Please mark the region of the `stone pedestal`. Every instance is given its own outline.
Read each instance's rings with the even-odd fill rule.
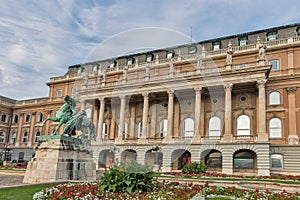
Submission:
[[[23,180],[24,183],[33,183],[52,182],[56,181],[79,180],[96,180],[96,166],[94,162],[90,146],[90,141],[86,140],[82,140],[66,136],[58,135],[54,135],[52,136],[45,136],[41,137],[41,141],[36,150],[35,156],[28,164],[24,179]]]

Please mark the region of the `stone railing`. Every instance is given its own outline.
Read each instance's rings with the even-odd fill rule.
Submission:
[[[234,139],[237,141],[257,141],[257,136],[249,135],[241,135],[239,136],[234,136]]]

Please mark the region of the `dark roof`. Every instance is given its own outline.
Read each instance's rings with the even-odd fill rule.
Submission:
[[[9,102],[14,103],[18,100],[13,99],[3,96],[0,95],[0,99],[2,99]]]

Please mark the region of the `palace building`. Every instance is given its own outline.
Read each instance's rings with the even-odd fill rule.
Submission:
[[[55,116],[56,112],[64,102],[63,97],[68,94],[74,96],[78,101],[77,108],[86,112],[97,128],[97,140],[92,142],[93,154],[98,169],[108,167],[116,160],[126,161],[133,160],[152,165],[161,171],[181,170],[184,165],[192,161],[202,161],[207,165],[209,170],[232,174],[268,175],[273,174],[300,174],[300,146],[299,141],[300,125],[300,23],[240,34],[172,47],[70,66],[65,75],[51,78],[47,84],[49,88],[49,97],[29,100],[15,100],[0,96],[0,151],[4,160],[30,160],[41,135],[50,135],[57,123],[48,121],[45,127],[38,125],[46,118]]]

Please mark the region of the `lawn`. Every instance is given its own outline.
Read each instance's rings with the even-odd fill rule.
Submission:
[[[48,188],[53,186],[55,184],[43,184],[41,185],[28,186],[24,186],[13,188],[4,188],[0,189],[0,199],[3,200],[32,200],[33,194],[42,190],[48,187]]]

